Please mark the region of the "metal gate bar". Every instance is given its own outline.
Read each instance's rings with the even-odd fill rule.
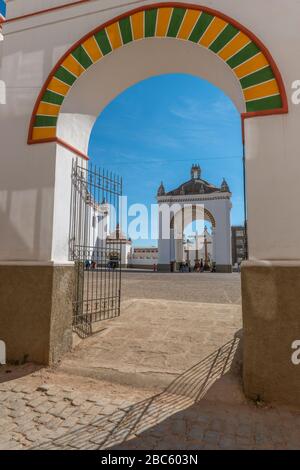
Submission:
[[[74,160],[72,167],[72,182],[70,236],[70,259],[74,261],[76,274],[75,297],[73,305],[73,326],[87,326],[99,321],[120,316],[121,284],[122,256],[122,242],[120,234],[120,198],[122,194],[122,178],[93,166]]]

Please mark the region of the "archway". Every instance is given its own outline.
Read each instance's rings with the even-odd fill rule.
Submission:
[[[87,150],[90,134],[96,118],[107,103],[115,96],[130,85],[150,76],[170,72],[187,72],[207,79],[223,90],[230,96],[241,114],[242,122],[249,118],[280,114],[288,112],[286,95],[281,76],[270,53],[255,35],[233,20],[218,12],[204,7],[176,4],[160,4],[141,8],[125,14],[102,25],[77,42],[61,59],[50,74],[41,91],[33,112],[28,139],[28,144],[58,142],[57,152],[65,158],[67,153],[76,154],[88,160]],[[66,198],[64,223],[66,231],[68,225],[68,193],[64,187]],[[64,162],[66,172],[70,163]],[[63,251],[60,243],[58,255]],[[63,238],[60,231],[57,238]],[[101,88],[98,80],[101,75]],[[60,219],[62,214],[62,206],[60,212]]]
[[[216,224],[213,216],[206,208],[205,210],[204,217],[196,218],[196,214],[193,218],[192,222],[188,222],[184,228],[181,243],[175,245],[176,250],[175,255],[176,269],[182,270],[184,272],[206,272],[204,271],[214,272],[217,270],[216,261],[216,249],[215,236]]]
[[[198,45],[215,55],[227,65],[239,83],[244,103],[243,119],[255,116],[282,113],[287,113],[287,101],[282,79],[277,67],[268,50],[255,35],[232,19],[214,10],[204,7],[173,3],[167,4],[163,3],[140,8],[125,14],[102,25],[77,42],[70,50],[66,52],[49,76],[40,93],[33,112],[29,131],[28,144],[48,142],[64,136],[64,131],[59,132],[57,128],[58,117],[64,110],[63,103],[71,88],[86,71],[114,51],[134,42],[152,38],[172,38]],[[222,76],[223,87],[227,89],[226,78]],[[60,125],[67,126],[65,121]]]
[[[179,270],[182,263],[186,263],[193,269],[199,265],[205,270],[211,270],[212,268],[218,272],[231,272],[232,268],[231,257],[230,232],[230,214],[231,204],[228,205],[225,198],[221,203],[221,208],[218,199],[207,201],[200,195],[194,198],[194,204],[188,204],[184,202],[179,203],[173,199],[169,199],[168,204],[170,208],[172,216],[170,224],[170,262],[173,271]],[[160,210],[162,213],[166,202],[162,197],[158,199]],[[187,231],[187,229],[192,229],[193,245]],[[209,222],[211,226],[211,232],[208,231],[205,222]],[[166,248],[166,241],[160,240],[164,251]],[[162,259],[169,253],[163,253]]]
[[[38,201],[31,214],[38,213],[34,234],[27,243],[21,244],[17,235],[7,242],[8,250],[4,251],[3,259],[8,262],[18,260],[58,263],[66,263],[68,251],[69,205],[70,188],[65,176],[70,173],[71,159],[74,155],[87,159],[87,148],[91,129],[97,115],[111,98],[134,82],[158,73],[182,71],[203,77],[220,87],[232,98],[240,112],[245,125],[245,154],[248,158],[247,167],[249,230],[249,253],[253,264],[245,267],[243,296],[246,333],[245,358],[245,381],[247,394],[253,397],[262,394],[268,399],[279,397],[284,400],[289,390],[287,383],[291,380],[299,388],[294,369],[290,367],[289,348],[296,330],[294,302],[290,302],[289,262],[297,273],[299,254],[297,250],[297,240],[300,225],[293,219],[290,244],[285,242],[286,225],[277,223],[278,207],[272,203],[277,193],[274,187],[281,182],[281,169],[286,168],[283,155],[291,154],[288,173],[293,181],[297,172],[296,149],[296,111],[286,116],[278,116],[289,113],[285,87],[292,73],[290,64],[284,62],[278,51],[278,44],[272,38],[265,41],[275,54],[286,74],[285,85],[270,52],[254,34],[232,19],[214,10],[196,5],[172,3],[155,4],[122,14],[118,17],[110,20],[102,13],[102,26],[96,28],[66,52],[50,74],[40,93],[32,115],[28,143],[48,145],[25,148],[25,154],[29,157],[30,163],[19,158],[24,149],[24,122],[28,123],[28,106],[18,121],[18,139],[9,148],[8,154],[13,156],[6,174],[9,175],[14,162],[21,162],[20,173],[27,172],[27,187],[20,186],[19,202],[26,193],[28,199]],[[35,164],[36,171],[44,169],[41,179],[49,192],[49,198],[34,195],[27,189],[32,189],[36,176],[28,174],[29,164]],[[280,278],[286,305],[276,304],[273,311],[269,304],[269,292],[278,293],[278,279],[274,274],[274,269]],[[286,332],[282,341],[282,319],[284,311],[288,311],[289,326],[295,325]],[[296,185],[291,184],[287,192],[290,196],[292,214]],[[265,231],[257,230],[268,214],[268,223]],[[13,120],[7,119],[2,131],[4,136]],[[285,48],[291,46],[291,40],[284,36]],[[264,341],[260,334],[265,328],[268,341]],[[261,291],[261,301],[257,302],[257,285]],[[215,0],[212,4],[222,8],[223,2]],[[272,191],[268,196],[264,188],[269,185]],[[25,223],[28,213],[21,215],[21,221]],[[274,363],[279,363],[273,380]],[[229,11],[243,18],[233,7]],[[289,214],[283,214],[284,221],[290,220]],[[47,223],[42,217],[45,206]],[[285,206],[283,200],[279,203],[282,210]],[[57,45],[65,51],[62,41]],[[291,400],[297,401],[296,391]],[[284,345],[277,349],[277,341]],[[47,353],[42,360],[50,360]],[[10,109],[14,109],[14,103],[9,103]],[[103,79],[99,87],[99,75]],[[256,30],[262,34],[263,28]],[[282,259],[286,269],[282,269]],[[9,225],[11,219],[6,216]]]

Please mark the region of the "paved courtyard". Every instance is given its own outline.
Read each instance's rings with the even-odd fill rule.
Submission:
[[[300,448],[300,411],[247,401],[242,392],[241,374],[242,368],[242,340],[239,275],[168,275],[148,273],[125,273],[123,279],[124,298],[121,317],[103,322],[95,335],[78,343],[74,351],[66,356],[60,365],[54,368],[40,368],[31,364],[0,367],[0,449],[238,449],[277,449]]]
[[[241,304],[241,295],[240,274],[236,273],[231,274],[195,273],[186,274],[180,273],[164,273],[142,272],[131,270],[123,272],[122,279],[122,291],[123,299],[135,298],[142,299],[158,299],[195,302],[208,303],[237,304]]]

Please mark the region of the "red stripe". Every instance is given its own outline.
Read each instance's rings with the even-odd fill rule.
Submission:
[[[51,143],[55,143],[65,148],[81,158],[88,161],[90,158],[85,154],[71,145],[66,142],[62,139],[55,137],[56,138],[52,138],[37,140],[28,140],[28,144],[31,145],[36,144]]]

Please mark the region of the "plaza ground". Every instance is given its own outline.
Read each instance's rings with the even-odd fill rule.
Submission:
[[[107,449],[277,449],[300,448],[300,411],[247,401],[242,393],[242,324],[240,298],[240,274],[165,274],[146,272],[124,272],[122,284],[123,300],[121,317],[99,323],[99,331],[89,338],[79,341],[73,352],[68,354],[56,368],[40,368],[31,364],[16,367],[10,366],[0,367],[0,449]]]
[[[232,274],[192,273],[187,274],[181,273],[163,273],[141,272],[133,270],[128,270],[123,273],[122,295],[124,300],[131,299],[159,299],[179,301],[185,301],[206,303],[241,304],[241,295],[240,274],[236,273]]]

